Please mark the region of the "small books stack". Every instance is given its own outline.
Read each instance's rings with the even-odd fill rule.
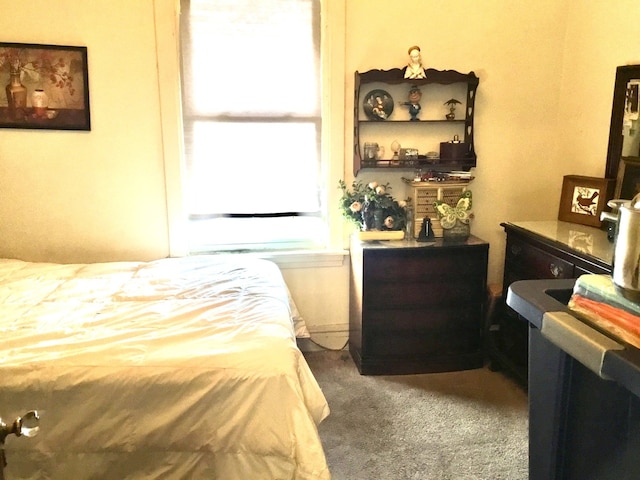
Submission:
[[[572,295],[568,304],[569,309],[581,318],[600,330],[616,339],[640,349],[640,305],[625,298],[617,289],[610,275],[582,275],[575,283]]]

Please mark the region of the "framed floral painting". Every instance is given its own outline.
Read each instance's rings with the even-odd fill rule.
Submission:
[[[558,220],[597,227],[601,226],[600,215],[604,208],[613,191],[615,181],[611,179],[573,175],[564,176],[558,216]]]
[[[91,130],[89,99],[87,55],[87,47],[13,43],[0,43],[0,83],[4,91],[0,93],[0,128],[40,129]]]

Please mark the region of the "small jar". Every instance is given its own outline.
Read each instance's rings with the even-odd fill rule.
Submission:
[[[366,142],[364,145],[364,156],[366,160],[372,160],[376,159],[379,149],[379,145],[376,143],[372,143]]]
[[[46,113],[48,106],[48,97],[44,90],[40,89],[36,89],[32,94],[31,99],[32,106],[34,110],[34,114],[38,117],[46,117]]]

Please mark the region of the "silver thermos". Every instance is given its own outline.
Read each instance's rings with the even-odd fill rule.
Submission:
[[[636,302],[640,301],[640,192],[631,200],[612,200],[608,206],[617,206],[616,232],[614,239],[614,247],[613,270],[612,278],[615,285],[626,298]],[[608,220],[615,220],[609,217]]]

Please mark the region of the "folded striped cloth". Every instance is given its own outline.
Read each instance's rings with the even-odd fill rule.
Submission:
[[[568,306],[570,310],[603,332],[637,348],[640,348],[640,305],[625,298],[618,290],[609,275],[590,275],[580,276],[576,281]]]

